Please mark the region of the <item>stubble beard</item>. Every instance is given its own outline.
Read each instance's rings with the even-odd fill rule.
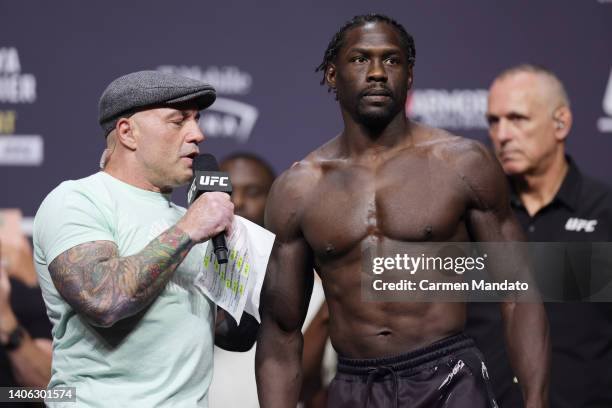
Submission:
[[[374,134],[379,133],[386,128],[386,127],[402,110],[394,99],[389,105],[373,110],[374,109],[364,109],[359,106],[357,107],[357,111],[355,117],[356,121]]]

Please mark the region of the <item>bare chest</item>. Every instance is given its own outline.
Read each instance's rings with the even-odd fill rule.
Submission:
[[[414,242],[465,239],[466,232],[464,219],[469,202],[468,191],[460,176],[449,167],[427,158],[411,158],[392,161],[375,169],[359,166],[340,166],[326,170],[317,188],[308,201],[302,220],[302,229],[309,244],[319,259],[339,257],[359,247],[364,240],[388,238],[395,241]]]

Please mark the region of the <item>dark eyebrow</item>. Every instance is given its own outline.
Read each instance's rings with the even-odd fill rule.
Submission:
[[[512,111],[505,115],[509,118],[514,119],[520,118],[521,119],[527,119],[528,117],[527,115],[519,112],[513,111]]]
[[[487,122],[487,123],[491,124],[492,123],[499,121],[499,117],[500,116],[488,113],[485,115]]]
[[[366,55],[369,51],[368,49],[362,48],[350,48],[349,50],[348,48],[348,53],[356,52],[357,53],[366,53]]]
[[[509,119],[527,119],[530,117],[527,115],[519,112],[513,111],[512,111],[502,116],[504,116]],[[492,114],[487,112],[485,116],[487,121],[490,124],[499,121],[500,117],[499,115]]]

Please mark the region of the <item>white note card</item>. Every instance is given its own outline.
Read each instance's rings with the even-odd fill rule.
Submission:
[[[275,238],[274,234],[254,223],[240,216],[234,216],[233,232],[226,242],[229,252],[228,263],[219,265],[214,254],[212,242],[208,243],[204,258],[200,265],[200,270],[196,278],[195,283],[208,297],[225,310],[239,323],[244,311],[255,317],[260,323],[259,306],[259,300],[268,262]]]

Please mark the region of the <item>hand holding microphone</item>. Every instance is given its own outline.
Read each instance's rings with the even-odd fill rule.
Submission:
[[[220,172],[215,157],[209,154],[204,154],[195,158],[193,163],[194,175],[188,194],[188,211],[176,225],[187,233],[194,242],[202,242],[212,238],[215,253],[218,263],[222,264],[227,262],[228,252],[224,232],[231,233],[234,206],[229,199],[232,189],[228,173]]]
[[[226,193],[216,192],[211,192],[202,195],[191,205],[186,213],[176,225],[187,233],[194,242],[198,243],[203,242],[217,235],[229,230],[233,219],[233,209],[234,207]]]

